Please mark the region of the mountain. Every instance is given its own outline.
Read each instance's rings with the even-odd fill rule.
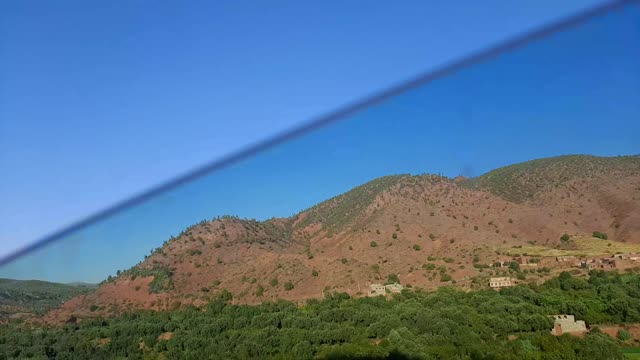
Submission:
[[[225,290],[234,294],[234,302],[251,304],[280,298],[296,301],[321,297],[325,291],[339,291],[357,295],[366,295],[370,284],[399,281],[405,286],[433,289],[444,284],[468,289],[484,285],[491,274],[499,275],[497,270],[488,269],[488,264],[501,260],[514,249],[560,249],[578,245],[572,241],[562,242],[561,236],[568,233],[572,239],[590,238],[594,231],[608,234],[609,253],[621,246],[640,244],[640,156],[604,157],[573,155],[535,160],[497,169],[475,178],[450,178],[434,175],[395,175],[378,178],[290,217],[258,221],[226,216],[200,222],[167,241],[137,265],[104,282],[95,292],[75,297],[46,316],[50,321],[66,321],[71,315],[79,317],[113,313],[142,308],[160,310],[175,308],[190,304],[201,305]],[[545,273],[537,273],[537,278],[544,279]]]
[[[58,307],[66,301],[76,296],[90,292],[96,286],[87,284],[79,285],[65,284],[61,284],[35,280],[22,280],[0,279],[0,322],[7,319],[19,317],[21,318],[30,317],[43,314],[54,308]]]

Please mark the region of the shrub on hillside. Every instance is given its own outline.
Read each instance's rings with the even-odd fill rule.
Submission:
[[[284,288],[287,291],[289,291],[293,289],[294,288],[294,284],[290,281],[289,281],[285,283]]]
[[[393,274],[389,274],[387,279],[386,284],[400,283],[400,280],[397,274],[391,273]]]
[[[617,333],[617,338],[622,341],[626,341],[630,339],[631,337],[629,332],[623,329],[620,329]]]
[[[592,235],[593,237],[603,239],[603,240],[607,240],[608,238],[607,234],[602,232],[596,231],[594,231]]]
[[[434,270],[436,269],[436,265],[432,263],[427,263],[422,266],[423,268],[424,269],[429,271]]]

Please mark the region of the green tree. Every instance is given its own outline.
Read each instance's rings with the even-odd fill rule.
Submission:
[[[391,274],[389,274],[387,278],[386,284],[400,283],[400,280],[397,274],[393,273]]]

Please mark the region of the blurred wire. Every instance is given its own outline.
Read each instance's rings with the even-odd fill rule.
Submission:
[[[25,255],[86,227],[119,213],[187,183],[250,157],[260,152],[331,124],[344,119],[371,106],[375,105],[413,89],[420,87],[433,81],[450,75],[463,69],[485,61],[553,34],[568,29],[632,3],[638,3],[640,0],[622,0],[608,2],[529,32],[497,45],[493,46],[435,70],[417,76],[385,90],[371,95],[344,107],[306,122],[302,125],[232,154],[204,165],[188,173],[170,180],[147,191],[116,204],[49,235],[0,259],[0,267]]]

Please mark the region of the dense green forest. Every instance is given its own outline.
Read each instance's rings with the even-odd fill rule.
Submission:
[[[34,280],[24,280],[0,279],[0,320],[5,319],[11,315],[19,312],[37,314],[42,314],[60,305],[67,300],[78,295],[86,293],[93,290],[96,286],[89,284],[63,284]]]
[[[444,286],[435,292],[404,291],[393,298],[350,298],[347,294],[327,293],[324,300],[313,300],[302,306],[283,301],[256,306],[232,305],[232,294],[223,291],[216,299],[201,308],[189,307],[170,312],[156,312],[146,311],[122,315],[116,318],[84,320],[76,324],[42,327],[16,322],[0,326],[0,358],[110,359],[115,358],[150,359],[234,359],[257,358],[292,359],[328,358],[469,359],[623,359],[621,349],[634,343],[620,341],[595,330],[583,337],[565,335],[556,337],[549,334],[553,323],[548,314],[572,314],[591,325],[601,323],[640,323],[640,273],[621,274],[592,271],[587,278],[577,278],[566,272],[542,285],[522,285],[497,292],[492,290],[465,292]]]

